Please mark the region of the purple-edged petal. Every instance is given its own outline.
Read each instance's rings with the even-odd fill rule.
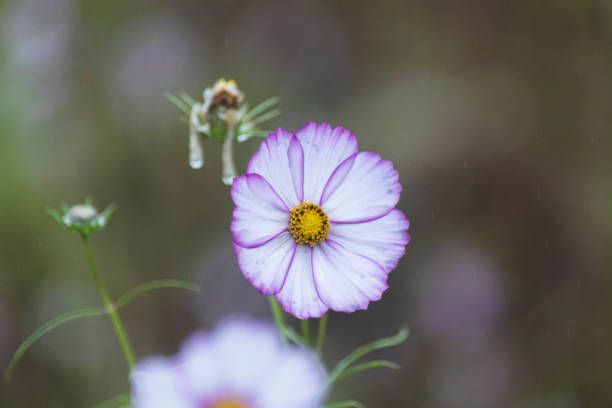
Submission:
[[[261,176],[257,174],[248,174],[234,179],[231,192],[233,200],[236,205],[234,210],[232,223],[230,228],[234,236],[234,241],[243,247],[250,248],[260,246],[287,229],[289,221],[289,211],[282,200],[268,182]]]
[[[384,160],[375,152],[361,152],[348,158],[336,168],[327,183],[322,196],[321,205],[327,213],[331,221],[340,222],[359,222],[378,218],[389,212],[396,204],[399,199],[401,187],[398,181],[398,174],[390,161]]]
[[[233,244],[237,256],[239,265],[246,279],[254,285],[258,290],[267,295],[272,295],[278,293],[282,288],[297,245],[292,235],[287,230],[265,244],[255,248],[244,248],[237,244]]]
[[[318,203],[322,192],[326,182],[333,171],[342,161],[358,151],[358,143],[356,138],[352,132],[344,129],[340,126],[333,129],[328,123],[318,124],[311,122],[295,134],[300,141],[304,151],[304,201]]]
[[[332,240],[328,239],[317,246],[313,252],[313,272],[317,291],[322,301],[333,310],[337,311],[352,312],[359,309],[366,309],[369,302],[380,299],[384,291],[388,287],[386,281],[387,275],[381,266],[370,259],[350,251]]]
[[[192,408],[194,403],[182,387],[181,378],[178,367],[172,360],[164,358],[150,358],[139,363],[131,374],[132,394],[132,404],[134,408],[165,408],[169,407],[184,408]]]
[[[259,150],[251,159],[247,169],[247,173],[256,173],[261,175],[268,181],[290,209],[296,207],[301,201],[303,197],[303,185],[298,184],[301,179],[303,183],[304,173],[304,155],[299,153],[299,147],[291,141],[296,138],[292,134],[278,128],[277,132],[270,134],[268,138],[262,143]],[[290,145],[292,145],[291,152],[289,155]],[[303,174],[294,174],[299,172]]]
[[[320,299],[315,288],[312,271],[311,262],[311,253],[312,249],[308,246],[298,245],[282,289],[276,296],[284,310],[301,319],[313,317],[321,317],[328,308]]]
[[[360,223],[349,223],[331,224],[329,238],[339,243],[349,250],[367,257],[379,264],[388,273],[397,266],[398,261],[404,254],[406,244],[411,240],[408,233],[409,223],[401,211],[394,209],[386,215],[373,221]]]

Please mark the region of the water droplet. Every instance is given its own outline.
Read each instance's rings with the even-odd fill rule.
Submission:
[[[201,157],[190,157],[189,164],[193,169],[199,169],[203,167],[204,163],[204,162]]]

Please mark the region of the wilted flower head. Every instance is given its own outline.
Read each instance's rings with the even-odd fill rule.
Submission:
[[[107,225],[107,223],[115,208],[114,205],[109,205],[105,210],[100,213],[96,209],[89,198],[82,204],[78,204],[71,207],[63,206],[61,213],[53,209],[48,209],[47,212],[62,225],[69,229],[78,233],[83,236],[88,236]]]
[[[205,89],[203,94],[204,102],[201,109],[202,113],[207,114],[212,109],[218,106],[220,106],[227,109],[238,108],[244,99],[244,95],[238,88],[237,83],[233,80],[226,80],[222,78],[215,82],[213,87]]]
[[[132,375],[133,407],[138,408],[313,408],[321,407],[326,384],[324,369],[313,354],[303,349],[289,348],[283,344],[274,326],[244,318],[233,318],[222,322],[213,332],[199,332],[188,339],[177,356],[172,358],[150,358],[139,363]]]
[[[223,181],[230,185],[235,175],[232,146],[233,141],[243,142],[254,136],[267,136],[268,132],[263,131],[257,126],[279,115],[279,109],[267,110],[278,102],[278,98],[271,98],[249,110],[244,94],[238,87],[236,81],[221,78],[211,87],[205,89],[203,93],[203,102],[197,102],[184,93],[179,97],[169,94],[165,95],[186,114],[189,125],[189,163],[192,168],[198,169],[204,166],[204,152],[203,143],[204,139],[211,139],[223,144],[222,154],[223,172]]]
[[[285,310],[300,318],[319,317],[329,309],[348,312],[367,308],[370,301],[379,300],[387,286],[387,275],[397,264],[409,240],[408,221],[400,211],[394,208],[399,198],[401,187],[392,164],[373,152],[358,152],[357,139],[351,132],[340,127],[332,129],[329,124],[309,123],[294,135],[281,129],[270,135],[250,161],[246,175],[234,179],[232,194],[236,206],[231,227],[234,237],[234,246],[240,267],[245,277],[264,294],[275,295]]]

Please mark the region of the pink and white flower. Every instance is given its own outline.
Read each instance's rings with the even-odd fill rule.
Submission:
[[[177,356],[172,358],[150,358],[139,363],[131,375],[132,389],[132,403],[135,408],[321,408],[327,380],[324,369],[315,356],[307,350],[284,346],[274,325],[243,318],[234,318],[223,322],[212,332],[199,332],[188,339]]]
[[[309,123],[295,134],[279,129],[270,135],[250,161],[246,174],[235,179],[231,191],[235,206],[231,228],[239,265],[245,277],[262,293],[275,296],[286,311],[300,318],[321,317],[328,309],[347,312],[366,309],[370,301],[379,300],[387,287],[387,276],[397,265],[410,239],[408,232],[409,222],[396,207],[401,191],[398,175],[391,162],[384,160],[375,152],[358,152],[357,139],[351,132],[340,127],[334,129],[328,124]]]

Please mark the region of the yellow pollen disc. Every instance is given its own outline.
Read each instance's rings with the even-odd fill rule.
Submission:
[[[302,203],[290,211],[290,217],[289,230],[298,244],[309,245],[312,247],[325,240],[328,236],[330,223],[327,215],[320,206],[312,203]]]
[[[214,402],[211,406],[211,408],[248,408],[247,405],[246,405],[241,402],[233,400],[222,400],[220,401]]]

